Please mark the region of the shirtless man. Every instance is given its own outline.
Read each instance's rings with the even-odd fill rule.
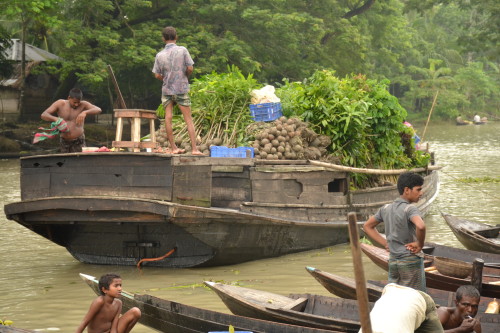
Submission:
[[[474,286],[470,285],[463,285],[458,288],[456,292],[455,301],[456,307],[439,307],[437,310],[438,316],[445,331],[443,332],[456,333],[465,333],[472,332],[481,333],[481,324],[475,317],[478,311],[478,307],[480,299],[480,294]]]
[[[122,302],[119,298],[122,290],[122,280],[120,276],[116,274],[105,274],[99,280],[99,289],[102,295],[97,297],[92,303],[87,313],[81,323],[76,330],[76,333],[82,333],[87,326],[87,333],[129,333],[141,316],[141,311],[137,307],[133,307],[120,317],[122,306]]]
[[[84,122],[87,115],[95,115],[103,112],[100,108],[86,101],[82,101],[83,95],[80,89],[74,88],[70,92],[67,100],[60,99],[56,101],[41,114],[41,119],[52,122],[56,122],[60,117],[67,123],[67,131],[60,133],[61,153],[77,152],[81,152],[83,147],[85,147]]]

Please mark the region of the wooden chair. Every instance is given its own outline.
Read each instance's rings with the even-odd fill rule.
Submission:
[[[112,142],[112,147],[117,148],[132,148],[134,152],[138,152],[142,149],[149,148],[155,149],[157,145],[156,140],[154,119],[157,119],[156,112],[152,110],[132,109],[114,109],[114,115],[117,120],[115,141]],[[141,137],[141,119],[149,119],[150,135],[150,141],[140,141]],[[131,130],[131,141],[122,141],[123,127],[123,118],[130,118]]]

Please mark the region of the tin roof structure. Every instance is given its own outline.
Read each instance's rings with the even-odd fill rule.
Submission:
[[[26,54],[25,58],[28,63],[32,61],[37,62],[51,60],[63,60],[56,55],[27,43],[26,42],[25,54]],[[12,39],[13,44],[9,49],[5,50],[6,58],[10,60],[21,61],[22,55],[22,42],[18,39]]]

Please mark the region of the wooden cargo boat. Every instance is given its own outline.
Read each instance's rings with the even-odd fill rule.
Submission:
[[[325,247],[348,242],[347,212],[355,211],[359,222],[363,221],[378,208],[396,198],[398,194],[395,185],[354,191],[349,188],[349,178],[351,173],[301,161],[263,161],[247,158],[216,158],[146,153],[100,152],[46,155],[21,158],[21,201],[9,204],[4,207],[7,218],[13,220],[66,249],[79,261],[92,264],[136,265],[146,260],[145,265],[160,267],[190,267],[227,265]],[[431,171],[425,178],[425,194],[418,204],[425,213],[440,188],[437,171]]]
[[[232,313],[238,315],[266,320],[311,327],[346,332],[358,332],[360,328],[359,314],[357,310],[357,301],[340,298],[336,298],[318,295],[304,294],[292,294],[288,297],[270,292],[206,281],[205,284],[211,288],[217,294]]]
[[[478,258],[484,259],[485,263],[483,270],[481,295],[494,298],[500,298],[500,268],[495,267],[498,261],[490,262],[488,258],[495,258],[496,255],[478,253]],[[455,277],[444,275],[435,270],[425,272],[426,278],[426,285],[431,288],[441,289],[454,292],[461,285],[471,284],[470,277],[463,279]],[[388,271],[389,252],[384,249],[375,246],[361,243],[362,250],[373,262],[384,270]],[[425,266],[433,266],[434,255],[442,257],[447,257],[458,260],[472,262],[476,257],[474,252],[469,254],[469,258],[464,257],[458,258],[460,251],[453,253],[454,248],[449,248],[451,256],[446,256],[444,252],[439,253],[441,254],[426,255],[425,262]]]
[[[444,219],[456,237],[467,249],[477,251],[498,254],[500,255],[500,225],[495,226],[463,219],[447,214],[442,214]],[[498,260],[499,264],[500,266],[500,260]]]
[[[176,333],[206,333],[212,331],[228,331],[229,325],[233,326],[235,330],[257,333],[282,332],[283,333],[331,333],[335,331],[286,324],[228,314],[199,308],[159,298],[149,295],[132,294],[122,290],[121,299],[123,304],[122,313],[133,307],[138,307],[142,313],[140,323],[161,332]],[[98,282],[95,277],[83,274],[79,274],[82,278],[97,295],[100,295],[98,288]]]

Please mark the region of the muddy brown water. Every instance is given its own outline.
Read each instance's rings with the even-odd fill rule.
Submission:
[[[229,313],[225,306],[214,293],[203,286],[202,281],[209,280],[229,283],[238,282],[244,286],[284,294],[293,292],[329,295],[305,270],[306,265],[334,273],[354,277],[350,248],[347,244],[275,258],[222,267],[191,269],[162,269],[145,267],[141,272],[134,267],[88,265],[78,262],[64,249],[7,219],[2,211],[0,215],[0,319],[12,320],[17,327],[47,331],[73,332],[81,320],[95,296],[79,277],[79,272],[97,276],[109,272],[117,272],[122,275],[124,289],[132,292],[146,293],[191,305]],[[431,125],[427,129],[425,138],[436,155],[437,163],[445,166],[441,173],[441,188],[429,214],[425,219],[428,229],[427,240],[451,246],[462,247],[441,218],[440,211],[482,222],[500,223],[500,183],[488,182],[473,184],[461,182],[463,177],[485,177],[500,178],[500,121],[482,126],[456,126],[452,124]],[[1,205],[19,200],[19,161],[15,159],[0,160],[0,200]],[[387,274],[363,256],[365,275],[367,279],[385,279]],[[153,332],[153,330],[138,324],[133,332]],[[424,129],[416,127],[420,135]]]

